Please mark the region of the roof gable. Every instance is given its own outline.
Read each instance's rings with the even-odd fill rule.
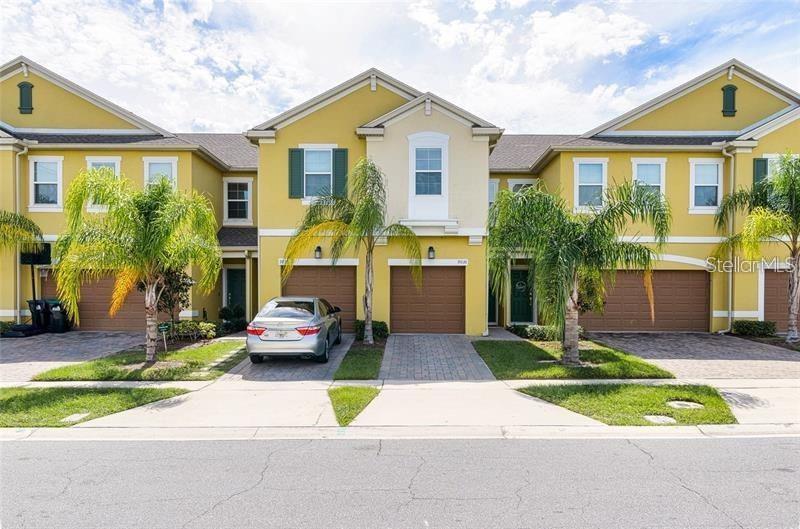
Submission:
[[[420,92],[406,84],[374,68],[372,68],[360,74],[301,104],[296,106],[249,130],[246,135],[251,138],[264,137],[273,137],[275,131],[288,125],[315,111],[332,103],[365,86],[369,86],[373,91],[379,86],[396,93],[408,101],[420,96]]]
[[[695,78],[584,134],[583,138],[595,136],[646,136],[737,135],[748,129],[753,128],[795,108],[800,106],[800,94],[738,61],[733,59]],[[722,86],[732,84],[737,87],[737,114],[732,117],[722,117]]]
[[[1,125],[12,133],[23,132],[65,134],[152,134],[164,136],[172,136],[169,132],[157,126],[55,73],[27,58],[21,56],[0,66],[0,79],[3,98],[9,103],[3,104]],[[17,94],[17,86],[19,81],[27,81],[33,84],[34,112],[30,114],[19,114],[10,110],[16,110]],[[41,124],[50,125],[44,128]]]

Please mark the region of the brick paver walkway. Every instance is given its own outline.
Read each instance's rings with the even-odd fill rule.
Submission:
[[[319,381],[332,380],[335,373],[354,340],[354,334],[342,334],[342,344],[333,347],[330,352],[330,358],[328,362],[323,364],[308,360],[289,358],[276,358],[265,360],[260,364],[252,364],[249,359],[246,359],[226,374],[221,377],[220,381],[244,380],[253,381]]]
[[[379,378],[393,380],[447,381],[460,380],[494,380],[493,375],[473,347],[469,338],[463,335],[389,335],[380,372]]]
[[[800,354],[787,349],[751,341],[735,337],[710,334],[658,333],[591,333],[590,337],[639,356],[671,372],[678,378],[721,378],[730,379],[743,378],[747,379],[764,378],[800,378]]]
[[[73,331],[61,334],[45,334],[24,338],[0,338],[0,382],[20,382],[27,381],[37,374],[56,367],[90,360],[108,355],[143,344],[145,339],[144,332],[102,331]]]

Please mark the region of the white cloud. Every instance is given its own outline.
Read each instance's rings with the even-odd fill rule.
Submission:
[[[800,51],[789,42],[776,41],[774,35],[798,25],[797,16],[770,12],[734,14],[722,4],[669,4],[669,9],[649,2],[602,2],[564,6],[560,1],[530,3],[526,0],[463,0],[458,3],[421,0],[413,4],[348,2],[152,2],[125,6],[113,0],[0,0],[0,62],[23,54],[153,122],[173,131],[243,131],[373,65],[422,90],[430,90],[513,132],[583,132],[735,55],[792,87],[800,85]],[[657,42],[658,58],[648,59],[648,45]],[[751,33],[742,33],[736,28],[751,27]],[[698,31],[709,37],[696,41]]]

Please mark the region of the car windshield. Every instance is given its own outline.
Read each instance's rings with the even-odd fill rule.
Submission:
[[[274,300],[267,303],[258,314],[258,317],[267,318],[307,318],[314,315],[314,306],[313,301],[283,300]]]

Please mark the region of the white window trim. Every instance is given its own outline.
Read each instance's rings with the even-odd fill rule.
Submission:
[[[63,212],[63,156],[28,156],[29,172],[29,200],[28,211],[35,212]],[[35,162],[57,162],[57,204],[35,204],[35,188],[34,184],[35,170]]]
[[[771,178],[773,174],[773,170],[780,160],[783,154],[777,153],[765,153],[759,157],[767,159],[767,178]],[[800,154],[796,154],[792,155],[793,159],[800,157]]]
[[[86,156],[85,158],[87,170],[91,168],[91,164],[96,162],[99,163],[113,163],[115,176],[119,178],[121,171],[121,156]],[[102,213],[108,211],[108,206],[104,205],[96,205],[91,203],[87,205],[87,212]]]
[[[303,150],[303,197],[301,201],[302,205],[309,205],[315,202],[318,197],[314,196],[308,196],[306,193],[306,175],[309,174],[306,170],[306,166],[305,161],[306,151],[311,150],[323,151],[327,150],[330,154],[331,163],[330,180],[330,188],[332,191],[334,179],[333,154],[334,149],[338,148],[338,144],[300,144],[297,146]],[[313,174],[323,174],[321,173],[310,173]]]
[[[591,158],[577,157],[573,159],[573,174],[574,194],[573,201],[575,213],[588,213],[594,210],[594,206],[583,206],[579,205],[579,165],[584,164],[602,164],[602,193],[605,194],[607,187],[607,178],[608,158]]]
[[[723,180],[724,158],[689,158],[690,168],[689,205],[689,214],[696,214],[715,215],[719,210],[719,206],[722,202],[723,190]],[[711,165],[713,164],[718,166],[717,173],[718,177],[717,188],[717,206],[695,206],[695,167],[699,164]]]
[[[427,131],[408,135],[408,165],[409,169],[408,184],[408,219],[424,219],[429,220],[449,218],[449,136],[445,134],[431,131]],[[417,148],[440,148],[442,153],[441,186],[441,195],[416,195],[416,152]],[[422,214],[415,214],[415,209],[420,210]]]
[[[142,157],[143,163],[143,181],[145,186],[149,185],[149,165],[152,163],[169,163],[172,165],[173,179],[173,187],[177,189],[178,183],[178,157],[149,157]]]
[[[253,184],[253,177],[223,177],[223,226],[253,226],[252,215],[252,210],[253,196],[252,192]],[[228,217],[228,183],[247,183],[247,219],[232,219]]]
[[[512,192],[515,185],[533,185],[537,183],[537,179],[533,178],[521,178],[517,179],[508,179],[507,183],[509,191],[510,189]]]
[[[490,206],[494,202],[491,198],[491,191],[494,186],[494,192],[495,200],[500,188],[500,180],[495,178],[490,178],[488,186],[489,197],[490,197],[488,202]]]
[[[636,158],[631,158],[632,168],[632,182],[637,183],[638,165],[642,164],[655,165],[660,165],[660,181],[659,186],[661,195],[666,196],[666,168],[667,158],[644,158],[638,157]]]

